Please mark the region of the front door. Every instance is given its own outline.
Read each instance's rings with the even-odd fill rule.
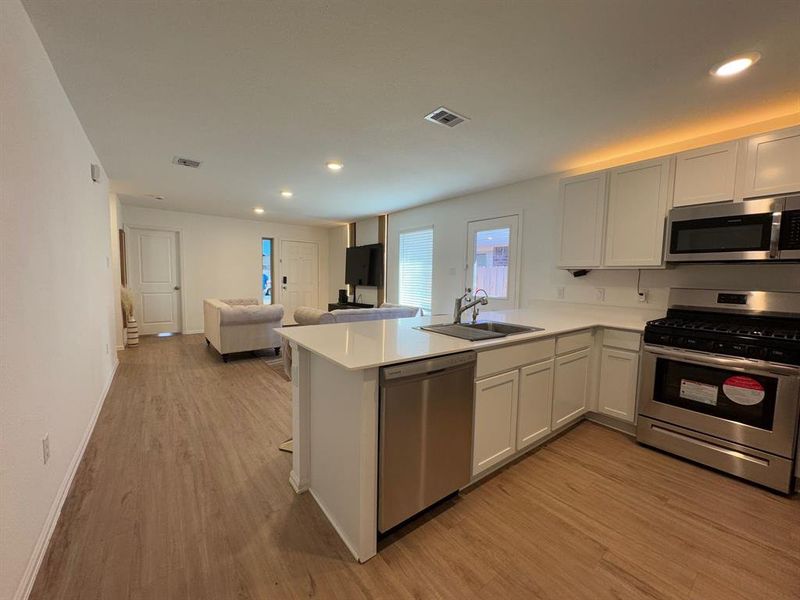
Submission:
[[[311,242],[281,241],[281,296],[280,301],[284,308],[284,321],[288,323],[294,323],[293,315],[296,308],[303,306],[318,307],[318,292],[319,282],[318,259],[318,248],[316,243]]]
[[[484,310],[506,310],[518,307],[517,286],[518,230],[518,215],[470,222],[468,228],[466,278],[465,286],[475,291],[481,289],[485,290],[489,298],[489,303]]]
[[[181,304],[180,279],[178,257],[178,233],[174,231],[155,230],[131,227],[126,229],[128,282],[134,297],[134,315],[139,324],[140,334],[174,333],[181,331]]]

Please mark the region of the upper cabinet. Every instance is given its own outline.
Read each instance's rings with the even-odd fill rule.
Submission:
[[[664,226],[670,198],[673,157],[666,157],[623,166],[610,170],[604,265],[610,267],[625,267],[658,266],[662,264],[663,256]]]
[[[739,141],[733,141],[678,153],[676,157],[676,165],[673,203],[674,207],[728,201],[734,201],[734,187]]]
[[[746,198],[800,191],[800,126],[751,137],[747,141],[747,149],[742,197]]]
[[[604,223],[607,188],[607,172],[599,172],[563,179],[560,183],[561,234],[559,265],[565,267],[599,267],[602,262]]]
[[[756,197],[800,192],[800,125],[768,133],[682,152],[677,154],[563,179],[560,184],[561,233],[558,264],[562,269],[663,267],[663,249],[667,214],[670,208],[741,200]]]

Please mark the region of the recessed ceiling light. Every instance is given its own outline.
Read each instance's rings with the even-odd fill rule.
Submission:
[[[258,214],[262,214],[265,212],[264,208],[258,207],[257,207],[253,209],[254,213]]]
[[[724,62],[713,67],[710,71],[711,74],[720,77],[729,77],[740,73],[755,64],[762,56],[757,52],[754,52],[734,57]]]
[[[284,198],[292,198],[293,196],[293,192],[289,190],[282,190],[280,193],[280,195]]]
[[[337,172],[343,169],[343,164],[339,161],[327,161],[326,166],[330,171]]]

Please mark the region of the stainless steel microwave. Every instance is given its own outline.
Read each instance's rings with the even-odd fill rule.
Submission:
[[[735,203],[682,207],[672,209],[669,214],[667,230],[667,262],[800,261],[800,195],[748,200]]]

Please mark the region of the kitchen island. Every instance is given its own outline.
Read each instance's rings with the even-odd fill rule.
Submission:
[[[448,316],[439,316],[284,328],[278,330],[292,347],[293,459],[289,482],[298,493],[309,491],[357,560],[364,562],[376,554],[377,524],[379,373],[380,367],[473,350],[478,353],[475,387],[473,482],[546,440],[562,428],[582,418],[596,404],[599,385],[598,374],[603,347],[602,332],[606,331],[614,349],[632,356],[626,378],[633,372],[633,389],[626,392],[635,399],[635,371],[638,366],[638,341],[646,321],[663,316],[663,311],[542,302],[525,309],[482,313],[481,321],[495,321],[542,328],[538,331],[473,342],[417,329],[423,325],[448,322]],[[619,409],[620,415],[633,417],[631,408]],[[614,418],[616,408],[603,411]]]

